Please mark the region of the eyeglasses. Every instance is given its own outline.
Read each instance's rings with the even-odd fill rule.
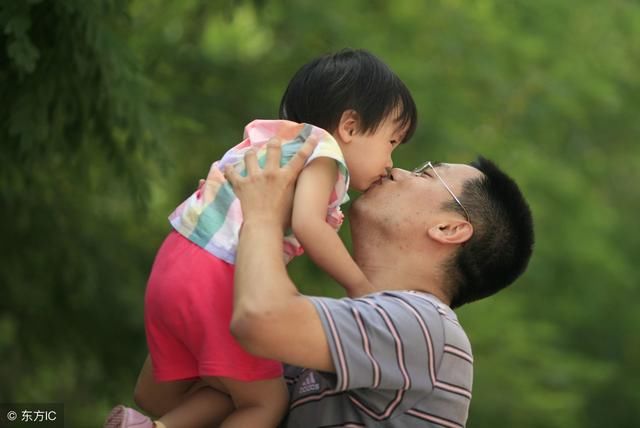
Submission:
[[[464,207],[459,199],[453,192],[451,189],[438,173],[431,161],[427,161],[419,167],[413,170],[412,174],[420,176],[429,168],[431,168],[433,172],[443,185],[450,194],[455,201],[460,207],[464,211],[467,221],[471,223],[469,214],[465,207]]]

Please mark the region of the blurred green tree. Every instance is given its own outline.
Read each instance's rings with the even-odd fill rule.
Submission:
[[[151,123],[146,94],[149,86],[127,42],[132,25],[126,14],[128,1],[101,2],[32,0],[21,2],[4,1],[0,10],[0,99],[0,183],[1,285],[0,314],[0,402],[66,402],[71,426],[95,425],[97,413],[104,410],[104,396],[122,392],[119,382],[128,384],[143,353],[144,334],[140,327],[140,307],[145,273],[152,253],[144,237],[148,235],[145,207],[149,196],[148,181],[159,166],[158,123]]]

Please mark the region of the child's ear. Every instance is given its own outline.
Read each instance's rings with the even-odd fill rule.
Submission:
[[[358,113],[354,110],[345,110],[340,119],[337,130],[337,134],[342,142],[347,143],[351,142],[353,138],[358,132],[360,122]]]

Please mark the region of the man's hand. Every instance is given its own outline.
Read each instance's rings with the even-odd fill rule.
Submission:
[[[280,141],[268,142],[265,169],[259,167],[255,152],[250,151],[245,154],[247,177],[242,177],[232,168],[225,169],[225,174],[241,203],[244,219],[237,250],[234,279],[234,306],[230,329],[237,341],[249,352],[255,355],[299,366],[331,372],[335,370],[320,318],[311,301],[299,293],[295,285],[288,276],[283,258],[283,229],[290,220],[293,192],[298,175],[318,142],[308,140],[286,166],[280,167],[281,148]]]
[[[261,170],[254,150],[247,150],[244,158],[248,176],[243,177],[229,165],[225,168],[224,175],[231,184],[241,204],[245,224],[253,222],[277,223],[283,230],[290,222],[293,194],[297,177],[317,144],[317,140],[311,137],[285,166],[280,167],[281,151],[281,141],[273,139],[268,142],[265,167]]]

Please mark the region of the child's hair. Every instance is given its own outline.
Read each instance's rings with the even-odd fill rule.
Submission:
[[[338,126],[343,112],[352,109],[358,113],[363,133],[374,133],[377,128],[390,114],[394,115],[400,129],[406,128],[403,143],[410,139],[416,129],[417,113],[415,103],[407,87],[389,67],[371,53],[364,50],[344,49],[338,52],[319,57],[304,65],[293,76],[282,98],[279,110],[280,118],[302,123],[308,123],[325,129],[330,132],[334,132]]]

